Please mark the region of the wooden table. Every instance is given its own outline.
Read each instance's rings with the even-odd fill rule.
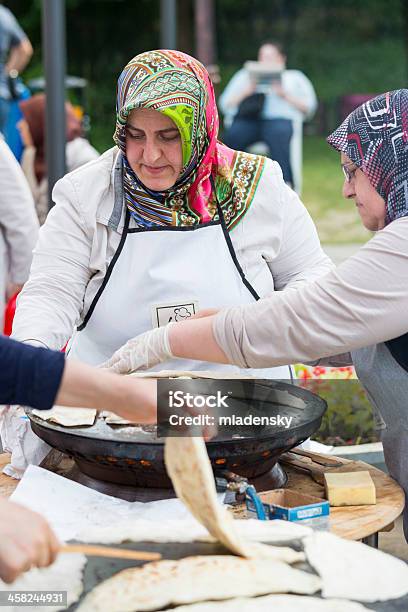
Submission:
[[[333,507],[330,511],[330,531],[344,538],[354,540],[363,540],[367,543],[375,546],[377,542],[378,532],[387,530],[398,516],[402,513],[405,502],[404,492],[394,480],[382,471],[364,462],[358,462],[359,467],[370,472],[376,487],[377,501],[376,505],[340,507]],[[289,466],[284,466],[288,476],[287,488],[296,489],[297,491],[322,498],[324,497],[324,488],[313,480],[310,476],[295,470]],[[0,473],[0,496],[9,497],[17,486],[19,481]],[[9,461],[9,455],[4,453],[0,455],[0,472]],[[246,511],[242,506],[233,513],[237,516],[245,517]],[[347,465],[350,461],[331,456]]]

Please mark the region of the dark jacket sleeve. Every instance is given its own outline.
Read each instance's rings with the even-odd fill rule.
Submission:
[[[5,336],[0,336],[0,404],[20,404],[39,409],[48,409],[52,407],[60,385],[64,368],[65,358],[63,353],[43,348],[35,347],[15,341]]]

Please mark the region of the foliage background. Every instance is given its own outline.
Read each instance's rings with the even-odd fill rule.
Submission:
[[[255,58],[259,45],[266,39],[277,39],[283,43],[287,53],[289,67],[295,67],[305,72],[313,82],[322,105],[310,132],[325,133],[334,127],[339,118],[338,100],[347,93],[375,93],[404,86],[408,73],[408,3],[403,0],[327,0],[215,0],[217,52],[222,78],[221,89],[245,60]],[[130,58],[141,51],[160,47],[160,0],[66,0],[68,73],[89,79],[88,104],[93,124],[93,141],[101,149],[110,146],[114,112],[115,83],[121,69]],[[3,3],[12,10],[32,41],[35,48],[35,55],[26,73],[27,78],[42,74],[41,55],[41,0],[7,0]],[[178,0],[178,44],[180,49],[194,54],[194,0]]]

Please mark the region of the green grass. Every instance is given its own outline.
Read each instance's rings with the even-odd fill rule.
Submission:
[[[343,182],[343,175],[340,168],[339,154],[330,147],[322,136],[305,136],[304,141],[303,186],[302,199],[317,227],[321,242],[328,244],[355,243],[364,243],[372,236],[362,225],[353,201],[345,200],[341,193]]]

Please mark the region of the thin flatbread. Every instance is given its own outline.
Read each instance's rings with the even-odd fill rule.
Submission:
[[[42,591],[67,591],[67,604],[69,606],[78,600],[83,590],[82,575],[87,560],[85,556],[81,554],[73,554],[60,554],[54,563],[50,566],[46,568],[34,568],[24,573],[11,584],[7,584],[0,580],[0,591],[31,591],[35,592]],[[36,602],[30,605],[35,606],[35,612],[56,612],[60,610],[66,610],[66,606],[60,604],[46,606]],[[14,612],[33,608],[27,607],[22,608],[21,605],[0,608],[6,612]]]
[[[122,417],[113,412],[108,411],[104,411],[100,413],[100,417],[104,419],[107,424],[114,425],[137,425],[136,421],[132,421],[125,419]]]
[[[384,601],[401,597],[408,593],[408,565],[401,560],[383,552],[359,542],[346,540],[327,532],[315,532],[304,539],[304,548],[308,561],[321,577],[323,582],[322,596],[327,597],[335,597],[351,599],[366,602]]]
[[[97,412],[95,409],[79,408],[71,408],[60,406],[55,406],[49,410],[43,410],[33,409],[31,413],[40,418],[47,421],[52,422],[65,427],[88,426],[93,425]]]
[[[131,519],[107,526],[87,527],[85,531],[76,537],[82,542],[89,542],[102,544],[117,544],[125,542],[155,542],[160,543],[177,542],[181,543],[192,542],[213,542],[217,541],[203,526],[192,519],[191,521],[172,519],[161,521],[153,521],[142,519]],[[239,535],[248,540],[255,542],[269,542],[279,543],[292,542],[301,539],[312,532],[311,528],[291,522],[278,520],[270,521],[261,521],[254,519],[234,519],[234,526]],[[296,557],[290,555],[293,560],[302,560],[305,555],[297,553]],[[289,554],[285,562],[288,562]]]
[[[248,542],[240,535],[235,527],[235,522],[226,509],[218,503],[213,473],[206,449],[204,441],[201,437],[167,437],[165,445],[165,462],[168,474],[171,479],[177,495],[184,503],[196,519],[205,526],[209,533],[219,541],[234,554],[249,558],[270,557],[276,558],[284,554],[288,557],[280,559],[288,562],[290,548],[285,551],[280,548],[258,543]]]
[[[320,599],[315,597],[311,597],[292,595],[268,595],[250,599],[246,598],[239,598],[222,602],[208,602],[195,604],[188,606],[180,606],[172,609],[172,612],[267,612],[273,610],[280,612],[368,612],[370,611],[365,607],[359,603],[345,600],[335,599]]]
[[[132,612],[158,610],[173,604],[184,604],[210,600],[221,600],[236,597],[248,597],[270,593],[294,592],[304,594],[312,594],[321,588],[320,579],[315,575],[295,569],[284,563],[267,559],[245,559],[228,555],[188,557],[180,560],[166,560],[147,564],[140,568],[133,568],[122,571],[99,585],[86,596],[78,608],[78,612],[107,612]]]

